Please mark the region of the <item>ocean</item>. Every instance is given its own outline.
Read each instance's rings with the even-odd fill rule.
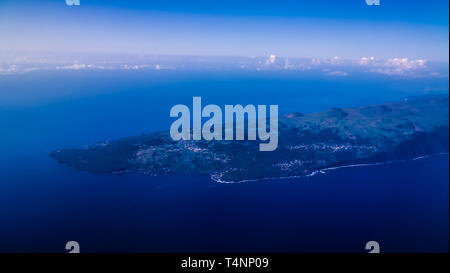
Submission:
[[[208,177],[168,176],[157,177],[134,173],[97,175],[75,170],[59,164],[48,155],[52,150],[80,146],[96,142],[170,129],[169,109],[176,104],[191,105],[193,96],[201,96],[203,104],[279,104],[280,115],[295,112],[307,113],[325,110],[331,107],[349,107],[399,101],[409,96],[424,95],[430,90],[448,89],[448,79],[418,79],[355,75],[347,77],[336,77],[293,72],[191,71],[62,71],[0,76],[0,252],[65,252],[65,242],[78,241],[82,252],[364,252],[365,242],[378,241],[382,252],[448,252],[449,232],[449,162],[447,154],[403,162],[332,170],[309,177],[224,184],[214,182]]]

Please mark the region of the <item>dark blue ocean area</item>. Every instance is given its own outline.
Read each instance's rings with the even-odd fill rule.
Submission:
[[[191,105],[193,96],[201,96],[203,104],[264,104],[279,104],[280,115],[295,112],[308,113],[321,111],[334,107],[351,107],[400,101],[407,97],[434,94],[448,94],[448,78],[409,78],[367,74],[333,77],[313,73],[222,71],[62,71],[0,76],[0,252],[65,252],[66,241],[78,241],[82,252],[365,252],[366,241],[378,241],[382,252],[449,252],[449,154],[437,154],[415,159],[368,166],[342,168],[306,177],[264,180],[240,183],[218,183],[205,176],[153,176],[134,173],[112,174],[94,174],[76,170],[61,164],[49,156],[54,149],[77,147],[93,143],[170,129],[169,109],[176,104]]]

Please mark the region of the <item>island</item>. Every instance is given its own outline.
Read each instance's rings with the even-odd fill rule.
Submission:
[[[449,153],[449,95],[430,96],[406,98],[402,102],[388,103],[379,105],[349,108],[333,108],[323,112],[307,114],[293,113],[278,117],[279,139],[278,147],[275,151],[267,152],[258,151],[258,141],[194,140],[173,141],[168,132],[160,132],[93,144],[78,148],[52,150],[50,155],[61,163],[79,170],[97,173],[137,172],[152,175],[207,175],[217,182],[238,182],[271,178],[283,178],[310,175],[326,169],[363,164],[370,164],[412,159],[423,156],[439,153]]]

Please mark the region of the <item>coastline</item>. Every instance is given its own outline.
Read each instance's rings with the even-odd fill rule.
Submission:
[[[409,159],[396,160],[392,160],[383,162],[369,163],[365,163],[346,165],[332,167],[316,170],[306,175],[299,175],[280,177],[269,177],[257,179],[253,179],[237,181],[222,181],[218,179],[213,178],[214,174],[210,175],[210,179],[217,183],[226,184],[235,184],[249,182],[255,182],[264,180],[287,179],[310,177],[314,176],[318,174],[324,174],[328,172],[328,171],[332,171],[345,168],[364,167],[371,166],[375,166],[391,164],[400,163],[419,160],[426,159],[433,156],[438,156],[449,155],[449,153],[444,153],[440,152],[442,153],[438,153],[420,156]]]

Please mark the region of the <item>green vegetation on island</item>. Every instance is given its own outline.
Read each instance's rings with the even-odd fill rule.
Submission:
[[[371,106],[344,109],[334,108],[324,112],[306,114],[294,113],[279,117],[279,147],[273,152],[260,152],[258,148],[259,141],[222,141],[189,140],[173,141],[167,132],[155,133],[89,145],[82,148],[54,150],[50,155],[60,162],[77,169],[97,173],[110,173],[133,171],[156,175],[180,174],[185,175],[210,175],[215,181],[229,182],[308,175],[319,170],[341,166],[409,159],[435,153],[449,153],[449,97],[445,96],[429,96],[406,99],[402,102]]]

